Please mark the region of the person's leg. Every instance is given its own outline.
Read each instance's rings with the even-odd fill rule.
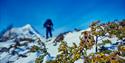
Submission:
[[[48,33],[49,33],[48,29],[46,29],[46,39],[48,39]]]
[[[50,37],[52,37],[52,31],[50,29],[49,34],[50,32]]]
[[[48,32],[50,37],[52,37],[52,32],[51,28],[48,28]]]

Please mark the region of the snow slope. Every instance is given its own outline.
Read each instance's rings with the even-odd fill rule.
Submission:
[[[70,32],[64,35],[64,41],[66,41],[68,46],[73,46],[73,43],[77,43],[75,44],[79,45],[80,41],[79,37],[81,36],[81,32],[86,31],[90,31],[90,28],[87,28],[89,29],[78,31],[80,32],[72,31],[74,32]],[[52,40],[51,41],[46,43],[47,45],[46,44],[47,50],[51,55],[52,57],[56,57],[59,53],[58,52],[58,48],[60,44],[59,42],[57,45],[58,46],[53,46],[53,43],[52,43],[55,38],[56,37],[52,38]],[[103,40],[104,40],[108,39],[112,41],[112,43],[114,43],[118,42],[116,37],[110,38],[106,37],[100,37],[97,39],[99,40],[98,43],[102,43],[102,39],[103,38]],[[94,45],[91,49],[87,50],[87,55],[92,54],[90,53],[95,53],[96,51],[96,45]],[[76,63],[83,63],[84,61],[84,59],[80,59],[76,61],[74,62]],[[110,44],[106,44],[105,47],[110,47],[113,45]],[[45,60],[44,61],[44,62],[48,60],[47,59]],[[99,48],[99,47],[98,46],[98,48]]]
[[[79,37],[81,36],[81,32],[85,31],[85,30],[82,30],[78,32],[74,31],[75,32],[70,32],[64,35],[64,41],[66,41],[68,46],[73,46],[73,43],[77,43],[75,44],[79,45],[80,41]],[[60,43],[57,43],[56,47],[55,45],[54,47],[52,42],[54,41],[55,37],[53,37],[51,41],[47,42],[46,41],[46,46],[47,50],[50,54],[52,57],[56,57],[59,53],[58,54],[58,50]],[[79,59],[79,60],[74,63],[83,63],[84,60],[83,59]],[[91,52],[95,50],[93,49],[89,51],[87,52]],[[86,29],[86,30],[87,31],[91,30],[90,29]],[[45,63],[46,60],[47,62],[47,58],[45,61],[44,59],[44,63]]]

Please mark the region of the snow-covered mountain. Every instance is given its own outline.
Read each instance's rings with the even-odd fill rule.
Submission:
[[[8,30],[4,33],[2,37],[8,37],[8,39],[19,38],[25,38],[23,37],[28,38],[32,38],[34,35],[40,38],[40,35],[37,33],[36,32],[32,27],[30,24],[25,25],[24,27],[18,28],[13,28],[9,30]]]
[[[0,43],[0,63],[2,62],[3,63],[8,63],[6,62],[13,63],[35,63],[35,60],[42,55],[43,55],[43,62],[41,63],[46,63],[46,61],[55,59],[58,54],[61,54],[58,51],[58,49],[61,43],[60,40],[64,39],[62,40],[68,43],[66,44],[71,47],[71,45],[72,47],[74,42],[77,45],[79,45],[80,41],[79,37],[81,37],[81,33],[84,31],[90,31],[90,28],[86,29],[87,30],[76,31],[68,32],[59,34],[59,36],[55,37],[53,37],[47,40],[43,37],[39,36],[41,35],[37,33],[30,24],[28,24],[23,27],[15,28],[13,28],[11,29],[6,31],[5,34],[3,34],[2,38],[5,39],[1,42]],[[92,48],[87,50],[87,55],[89,55],[91,53],[95,53],[95,49],[96,45],[95,44]],[[99,37],[99,39],[103,38],[104,39],[109,39],[113,42],[115,43],[117,42],[117,38]],[[34,46],[36,46],[40,48],[40,49],[34,52],[31,51]],[[77,63],[82,63],[84,62],[84,58],[82,58],[80,59],[74,62]],[[57,41],[56,44],[58,45],[54,46],[55,43],[53,42]],[[99,40],[100,44],[102,41],[103,40]],[[106,45],[109,46],[110,46],[110,44]],[[47,51],[47,55],[46,53],[45,51]]]
[[[58,47],[59,49],[60,42],[57,42],[57,44],[55,47],[53,42],[56,40],[57,37],[53,37],[49,39],[50,40],[46,42],[45,38],[40,36],[33,28],[30,24],[28,24],[22,27],[17,28],[13,28],[9,30],[6,31],[5,34],[4,33],[2,37],[7,39],[2,40],[5,42],[0,42],[0,46],[1,50],[0,55],[0,62],[6,63],[7,62],[18,63],[22,62],[20,63],[35,63],[35,59],[40,56],[41,53],[42,55],[42,51],[38,56],[38,52],[33,52],[35,53],[29,52],[32,47],[33,46],[35,45],[40,47],[42,49],[46,49],[47,51],[53,59],[59,54],[58,51]],[[73,44],[71,43],[76,43],[78,45],[80,41],[79,38],[79,37],[84,30],[80,31],[66,32],[61,34],[64,36],[64,41],[66,41],[68,46],[72,46]],[[18,55],[17,54],[13,55],[12,56],[12,51],[16,51],[19,54],[26,56],[27,57],[21,57]],[[46,62],[50,57],[47,56],[49,55],[46,55],[43,60],[43,63],[47,63]],[[18,46],[16,47],[18,48],[11,47],[14,45]],[[7,51],[4,51],[4,49],[7,49]],[[88,28],[87,30],[89,30]],[[83,60],[82,61],[83,63]]]
[[[45,54],[43,52],[46,48],[44,43],[43,42],[44,38],[39,35],[32,27],[30,24],[25,25],[24,27],[14,28],[11,29],[6,31],[2,36],[1,39],[3,39],[1,43],[0,41],[0,63],[8,63],[6,62],[12,63],[10,62],[15,63],[21,63],[19,62],[24,63],[34,63],[36,58],[41,54]],[[34,47],[32,46],[37,46],[41,49],[39,53],[38,55],[38,52],[31,52],[31,49]]]

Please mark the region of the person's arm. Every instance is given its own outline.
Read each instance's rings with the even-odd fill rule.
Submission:
[[[51,25],[53,28],[53,23],[51,21]]]

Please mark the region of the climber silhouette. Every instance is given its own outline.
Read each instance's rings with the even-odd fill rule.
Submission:
[[[46,39],[50,38],[48,37],[52,37],[53,24],[51,19],[47,19],[44,24],[43,26],[46,28]]]

